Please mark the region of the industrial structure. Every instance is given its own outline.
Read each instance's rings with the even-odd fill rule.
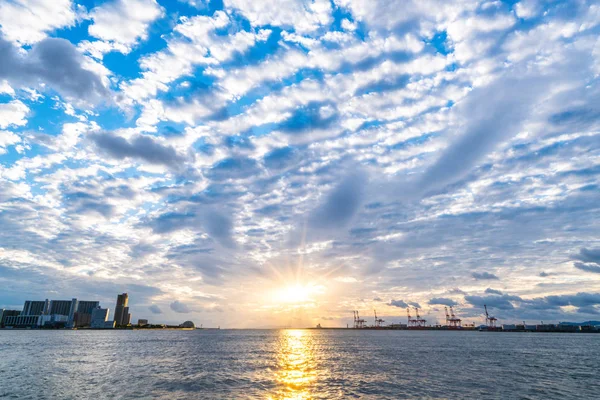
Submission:
[[[489,329],[494,329],[498,328],[496,326],[497,318],[488,314],[487,305],[484,305],[485,314],[486,318],[486,327]]]
[[[383,327],[384,320],[377,317],[377,314],[375,309],[374,312],[374,317],[375,327],[379,328]]]
[[[366,326],[366,322],[365,320],[360,318],[359,313],[357,310],[353,311],[354,315],[354,328],[357,329],[365,328]]]
[[[462,320],[455,315],[452,306],[450,306],[450,314],[448,311],[448,307],[444,307],[446,319],[446,325],[450,328],[455,329],[459,329],[463,326],[461,326]]]
[[[408,325],[407,325],[409,328],[418,326],[417,325],[417,321],[411,317],[410,310],[409,306],[408,308],[407,306],[407,313]]]
[[[416,313],[416,319],[414,320],[416,324],[416,327],[421,328],[425,327],[426,325],[426,320],[422,318],[421,317],[419,314],[419,308],[415,306],[414,308]]]

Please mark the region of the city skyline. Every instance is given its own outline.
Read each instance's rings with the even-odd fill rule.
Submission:
[[[407,307],[419,307],[424,319],[443,322],[447,306],[464,322],[483,323],[485,304],[502,323],[600,320],[600,225],[598,219],[600,176],[600,5],[591,0],[521,1],[409,0],[278,0],[273,2],[244,0],[63,0],[41,1],[9,0],[0,5],[0,308],[17,309],[33,298],[95,299],[124,321],[130,317],[175,324],[185,320],[222,328],[347,326],[355,310],[393,322],[406,321]],[[116,293],[127,293],[136,301],[115,303]],[[60,308],[73,310],[67,299]]]

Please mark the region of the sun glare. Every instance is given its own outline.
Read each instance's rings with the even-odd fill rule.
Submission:
[[[314,286],[308,285],[297,284],[288,286],[278,291],[277,296],[277,300],[283,303],[295,304],[299,304],[309,302],[313,300],[313,295],[318,292],[318,288]]]

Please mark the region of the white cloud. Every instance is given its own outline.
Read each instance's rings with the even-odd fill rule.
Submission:
[[[142,77],[123,84],[122,89],[127,99],[123,102],[128,105],[133,101],[138,102],[156,94],[159,90],[166,91],[169,84],[178,78],[192,73],[195,65],[216,65],[228,60],[237,52],[243,52],[250,47],[257,41],[264,40],[268,37],[269,31],[262,30],[256,33],[241,31],[229,36],[220,36],[215,34],[215,30],[230,25],[230,20],[226,13],[218,10],[213,17],[197,16],[190,18],[182,17],[174,30],[186,38],[176,38],[169,41],[167,49],[147,56],[141,59],[140,64],[143,71]]]
[[[90,12],[90,16],[93,22],[88,28],[89,35],[101,39],[105,44],[96,44],[92,43],[85,46],[94,54],[102,53],[114,50],[127,54],[138,41],[147,39],[149,25],[154,21],[164,15],[164,9],[154,0],[114,0],[103,4],[95,8]]]
[[[74,25],[77,19],[77,15],[71,0],[5,0],[0,3],[0,28],[7,39],[23,45],[35,43],[45,38],[47,34],[57,29]]]
[[[527,19],[535,17],[540,12],[541,6],[538,0],[523,0],[515,5],[515,11],[518,17],[521,18]]]
[[[30,110],[28,106],[18,100],[14,100],[7,103],[0,103],[0,128],[4,129],[10,126],[24,126],[27,122],[26,117]]]
[[[225,6],[227,10],[235,10],[245,16],[250,22],[254,26],[258,27],[268,25],[280,26],[286,28],[292,28],[299,33],[309,33],[318,29],[323,26],[327,26],[332,21],[330,0],[280,0],[270,1],[238,0],[225,0]]]
[[[0,154],[2,154],[6,152],[6,148],[9,146],[14,145],[21,142],[21,138],[13,132],[0,130]]]

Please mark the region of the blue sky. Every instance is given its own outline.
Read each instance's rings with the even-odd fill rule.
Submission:
[[[0,249],[0,307],[18,308],[25,299],[62,298],[98,299],[112,309],[116,292],[129,291],[134,318],[173,322],[192,319],[198,324],[243,327],[341,325],[351,322],[351,309],[369,315],[374,308],[389,322],[403,321],[406,304],[418,304],[429,322],[442,321],[443,305],[453,305],[465,321],[481,322],[482,304],[487,304],[502,321],[552,321],[600,319],[599,173],[600,169],[600,5],[595,1],[504,1],[280,0],[267,2],[247,0],[126,0],[86,1],[5,0],[0,3]]]

